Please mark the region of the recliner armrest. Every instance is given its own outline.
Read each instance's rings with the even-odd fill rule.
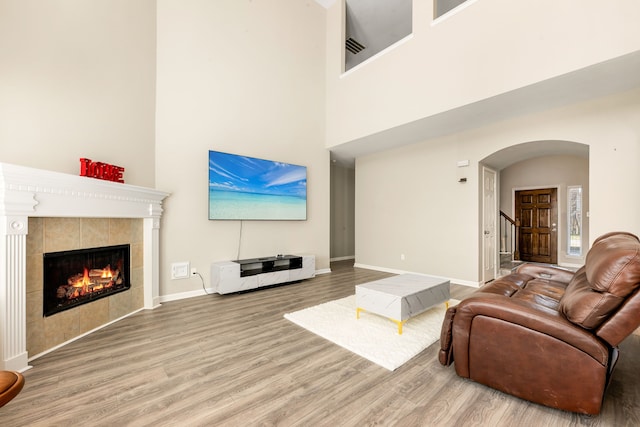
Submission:
[[[538,279],[549,280],[562,283],[567,284],[571,281],[575,273],[569,270],[556,267],[527,263],[517,267],[517,273],[529,275]]]

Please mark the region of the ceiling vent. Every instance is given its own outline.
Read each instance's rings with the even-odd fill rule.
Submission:
[[[346,49],[353,54],[356,54],[365,49],[365,46],[360,43],[351,37],[346,40],[345,45],[346,45]]]

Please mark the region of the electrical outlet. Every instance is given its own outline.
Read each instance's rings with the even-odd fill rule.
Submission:
[[[400,260],[403,261],[405,260],[405,254],[401,254],[400,256]]]
[[[198,273],[196,268],[191,268],[191,275],[196,275]]]
[[[180,279],[189,278],[189,262],[179,262],[177,263],[173,263],[171,269],[171,279]]]

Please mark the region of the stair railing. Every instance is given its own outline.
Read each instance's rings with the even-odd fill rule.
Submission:
[[[502,211],[500,211],[500,253],[512,253],[513,260],[520,260],[519,245],[519,236],[520,222],[518,219],[514,220]]]

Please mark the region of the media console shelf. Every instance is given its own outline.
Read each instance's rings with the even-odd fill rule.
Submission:
[[[240,264],[240,273],[241,277],[245,277],[268,272],[278,271],[302,268],[303,260],[301,256],[287,255],[281,255],[279,256],[232,261]]]
[[[292,282],[310,278],[315,276],[315,257],[311,255],[280,255],[271,257],[255,258],[231,261],[215,262],[211,264],[211,282],[214,290],[220,294],[239,292],[277,284]]]

